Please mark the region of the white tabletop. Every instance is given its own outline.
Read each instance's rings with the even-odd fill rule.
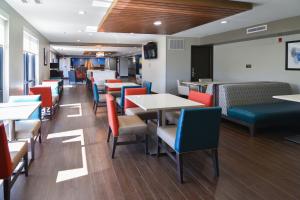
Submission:
[[[298,102],[300,103],[300,94],[296,94],[292,95],[285,95],[277,96],[273,96],[273,98],[283,100],[289,101]]]
[[[109,88],[122,88],[124,86],[140,86],[138,84],[130,82],[124,82],[120,83],[105,83],[103,84]]]
[[[19,103],[1,103],[0,106],[0,120],[24,120],[29,118],[36,109],[40,106],[41,102],[21,102]]]
[[[202,107],[205,105],[203,104],[186,99],[170,94],[149,94],[147,95],[134,95],[126,96],[126,98],[141,108],[146,111],[150,111],[169,110],[185,108],[191,108]]]

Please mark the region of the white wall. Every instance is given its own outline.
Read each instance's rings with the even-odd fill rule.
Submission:
[[[119,76],[123,77],[121,76],[127,77],[128,75],[128,71],[129,65],[128,58],[122,57],[120,57],[120,69]]]
[[[214,46],[214,79],[220,81],[278,81],[287,82],[291,84],[295,92],[300,92],[300,71],[285,71],[285,42],[287,41],[300,40],[300,34],[296,35],[284,36],[282,44],[278,42],[277,37],[241,42]],[[246,70],[246,64],[251,64],[252,68]]]
[[[0,14],[8,19],[9,28],[9,39],[8,46],[9,50],[8,69],[8,73],[5,74],[5,80],[9,79],[8,84],[9,85],[5,85],[6,89],[9,88],[9,95],[16,94],[21,94],[23,89],[23,76],[24,72],[23,67],[23,31],[25,30],[31,34],[39,40],[39,69],[35,70],[38,72],[37,77],[37,81],[39,82],[44,79],[49,79],[49,66],[44,66],[44,48],[48,48],[47,49],[49,53],[49,41],[44,37],[31,25],[20,15],[13,9],[4,1],[0,1]],[[7,95],[5,98],[7,99]]]
[[[157,42],[158,48],[158,58],[156,59],[144,59],[144,53],[142,56],[142,77],[143,80],[151,81],[152,83],[152,91],[158,93],[165,93],[166,91],[166,36],[157,36],[153,41],[153,42]]]
[[[189,38],[171,37],[167,37],[167,44],[169,43],[169,39],[184,39],[184,42],[185,46],[184,50],[171,50],[167,49],[166,59],[167,65],[166,63],[167,68],[166,79],[166,88],[167,92],[175,94],[177,94],[177,85],[176,81],[179,80],[185,80],[189,81],[191,78],[191,46],[194,45],[200,45],[200,39],[198,38]]]
[[[108,69],[112,70],[116,70],[116,64],[117,66],[116,59],[117,58],[106,58],[105,61],[105,68]]]
[[[64,78],[68,78],[68,71],[70,71],[71,65],[71,58],[69,57],[62,57],[64,58],[59,58],[59,70],[63,71],[63,74]]]

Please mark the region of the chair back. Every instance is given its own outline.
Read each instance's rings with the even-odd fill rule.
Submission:
[[[100,103],[99,102],[100,97],[98,88],[97,84],[93,84],[93,98],[96,103]]]
[[[106,80],[106,83],[122,83],[122,80],[118,79],[110,79]],[[121,91],[121,89],[117,88],[110,88],[106,87],[106,90],[109,91]]]
[[[41,96],[39,95],[22,95],[20,96],[11,96],[9,97],[9,101],[7,102],[11,103],[28,102],[37,102],[41,101]],[[41,105],[30,117],[29,119],[35,120],[37,119],[41,120]]]
[[[188,99],[196,102],[201,103],[205,105],[205,107],[212,107],[213,105],[213,95],[205,93],[203,93],[196,91],[191,90],[189,93]]]
[[[127,96],[134,95],[146,95],[147,93],[147,88],[127,88],[129,89],[125,89],[125,97]],[[125,98],[125,102],[124,109],[125,111],[128,108],[130,108],[139,107],[133,103],[129,100]]]
[[[132,88],[141,88],[141,86],[123,86],[121,89],[121,98],[120,96],[121,100],[120,105],[122,109],[124,108],[125,100],[125,89]]]
[[[152,82],[148,81],[143,81],[143,82],[142,86],[146,88],[147,88],[147,94],[151,94],[152,84]]]
[[[49,107],[53,106],[52,97],[51,87],[50,87],[36,86],[38,87],[34,87],[30,88],[30,94],[33,95],[40,95],[41,97],[42,103],[41,105],[44,109],[45,107]]]
[[[176,134],[175,145],[175,150],[179,153],[201,150],[217,148],[219,141],[219,135],[221,119],[221,108],[217,107],[207,108],[185,109],[182,109],[179,120]]]
[[[76,82],[76,80],[75,71],[73,70],[69,71],[68,72],[68,77],[70,82]]]
[[[10,155],[7,138],[4,125],[1,122],[0,127],[0,179],[4,179],[8,178],[12,175],[13,171],[13,166],[12,161]]]
[[[114,136],[114,137],[118,137],[119,133],[119,123],[117,114],[117,110],[116,103],[114,98],[111,94],[107,94],[106,96],[107,108],[108,119],[109,125],[111,129]]]

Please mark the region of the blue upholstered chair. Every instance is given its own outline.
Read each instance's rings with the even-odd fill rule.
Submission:
[[[215,175],[219,177],[218,154],[219,132],[220,128],[221,118],[221,108],[217,107],[212,108],[202,108],[181,110],[180,119],[179,117],[178,128],[176,125],[172,126],[159,127],[157,130],[158,139],[157,152],[158,157],[160,153],[160,148],[164,146],[160,143],[163,141],[177,153],[175,158],[171,153],[167,152],[177,164],[177,172],[178,178],[182,184],[183,180],[183,166],[182,157],[184,153],[193,152],[199,150],[211,150],[214,164]]]
[[[93,108],[95,115],[97,112],[98,107],[104,107],[106,106],[105,102],[106,104],[106,100],[104,95],[99,93],[99,92],[97,84],[93,84],[93,97],[94,101]]]
[[[124,109],[125,99],[125,89],[130,88],[140,88],[143,86],[123,86],[121,89],[121,96],[117,98],[116,97],[116,101],[118,105],[121,109],[121,113],[123,114],[125,113]]]
[[[31,153],[31,159],[34,160],[35,156],[35,144],[37,139],[39,138],[39,143],[43,142],[42,141],[41,134],[42,134],[41,129],[41,105],[31,116],[28,120],[22,120],[16,121],[15,126],[15,135],[17,140],[22,141],[29,141],[30,143],[31,149],[30,147]],[[10,96],[9,99],[9,103],[26,102],[37,102],[41,101],[41,99],[40,95],[23,95],[21,96]]]
[[[143,81],[142,86],[147,88],[147,94],[151,94],[152,84],[152,82],[147,81]]]
[[[71,82],[76,84],[76,75],[74,70],[70,70],[72,71],[68,71],[69,84],[71,84]]]

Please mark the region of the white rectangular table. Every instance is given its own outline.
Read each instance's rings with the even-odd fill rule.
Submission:
[[[294,95],[285,95],[277,96],[273,96],[273,98],[287,101],[298,102],[300,107],[300,94],[296,94]],[[296,135],[292,136],[286,137],[287,140],[293,142],[298,143],[296,144],[300,144],[300,135]]]
[[[139,86],[138,84],[130,82],[123,82],[121,83],[104,83],[105,86],[109,88],[120,89],[124,86]]]
[[[165,111],[176,110],[183,108],[192,108],[203,107],[204,105],[200,103],[196,102],[183,98],[170,94],[149,94],[147,95],[134,95],[126,96],[126,98],[141,108],[146,111],[154,111],[158,112],[158,126],[162,126],[165,125]]]
[[[8,135],[9,140],[15,140],[15,121],[18,120],[24,120],[28,119],[41,104],[41,102],[22,102],[18,103],[1,103],[0,106],[0,120],[8,120],[9,122],[9,137]]]

